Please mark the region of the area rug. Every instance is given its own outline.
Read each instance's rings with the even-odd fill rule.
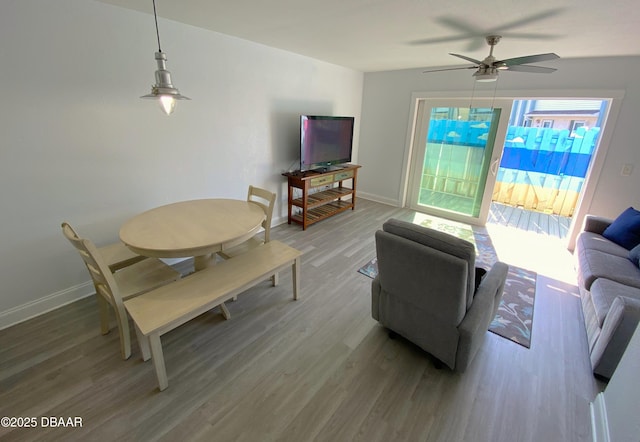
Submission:
[[[510,265],[502,300],[495,317],[489,327],[489,331],[530,349],[535,296],[536,273],[531,271]],[[462,224],[426,216],[413,222],[457,236],[475,244],[477,257],[476,266],[488,269],[497,261],[497,256],[489,235],[484,228]],[[357,271],[373,279],[378,274],[377,258],[373,258]]]

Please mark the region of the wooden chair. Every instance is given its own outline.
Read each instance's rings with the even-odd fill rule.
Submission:
[[[86,266],[93,281],[100,310],[101,330],[102,334],[106,334],[110,331],[109,322],[109,304],[113,307],[120,334],[121,357],[127,360],[131,354],[131,344],[128,318],[123,301],[177,280],[181,278],[181,274],[156,258],[148,258],[112,273],[103,256],[91,241],[78,236],[66,221],[62,226],[62,231],[65,236],[78,251]]]
[[[139,255],[132,251],[122,243],[119,242],[96,248],[101,255],[112,273],[116,271],[141,261],[148,258],[145,256]],[[71,230],[75,236],[79,236],[71,226],[67,222],[67,225]]]
[[[270,238],[270,232],[273,209],[274,209],[276,194],[264,189],[250,185],[248,191],[247,201],[256,204],[262,208],[265,213],[265,218],[262,224],[263,232],[238,245],[225,249],[217,253],[224,259],[229,259],[235,256],[241,255],[258,246],[269,242]],[[276,272],[271,278],[272,284],[275,286],[278,282],[278,275]],[[237,297],[231,299],[236,302]]]
[[[259,245],[269,242],[270,238],[270,232],[273,209],[275,204],[276,194],[264,189],[249,185],[247,201],[256,204],[262,208],[265,213],[265,219],[262,224],[264,231],[260,234],[253,237],[243,243],[227,249],[224,248],[219,254],[222,258],[227,259],[245,253],[249,250]]]

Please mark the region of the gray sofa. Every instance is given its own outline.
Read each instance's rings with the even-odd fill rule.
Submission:
[[[609,379],[617,366],[640,319],[640,268],[629,259],[629,250],[605,238],[602,234],[614,220],[587,214],[581,232],[577,238],[574,254],[576,261],[577,276],[593,372],[598,377]]]
[[[461,372],[467,368],[483,342],[490,324],[495,315],[502,297],[508,269],[506,264],[497,262],[476,285],[475,250],[473,244],[448,234],[403,221],[391,219],[375,235],[379,273],[372,283],[372,316],[384,326],[411,341],[452,369]]]

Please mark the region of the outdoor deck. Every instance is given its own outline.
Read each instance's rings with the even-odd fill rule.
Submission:
[[[571,218],[563,216],[536,212],[517,207],[508,206],[500,203],[492,202],[487,223],[498,224],[504,226],[513,227],[521,230],[543,234],[561,239],[566,237],[571,223]]]

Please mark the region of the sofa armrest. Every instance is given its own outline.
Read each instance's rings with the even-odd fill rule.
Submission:
[[[613,221],[612,219],[600,216],[589,214],[587,214],[584,219],[582,230],[585,231],[600,234],[602,234],[604,231]]]
[[[598,375],[607,379],[611,378],[640,320],[640,300],[622,296],[618,296],[613,302],[606,316],[599,336],[591,353],[591,363],[594,374]]]
[[[483,341],[489,326],[495,315],[501,300],[508,271],[508,266],[501,262],[497,262],[484,277],[474,296],[472,304],[458,328],[460,338],[456,355],[456,370],[462,372],[466,369],[480,347]]]

